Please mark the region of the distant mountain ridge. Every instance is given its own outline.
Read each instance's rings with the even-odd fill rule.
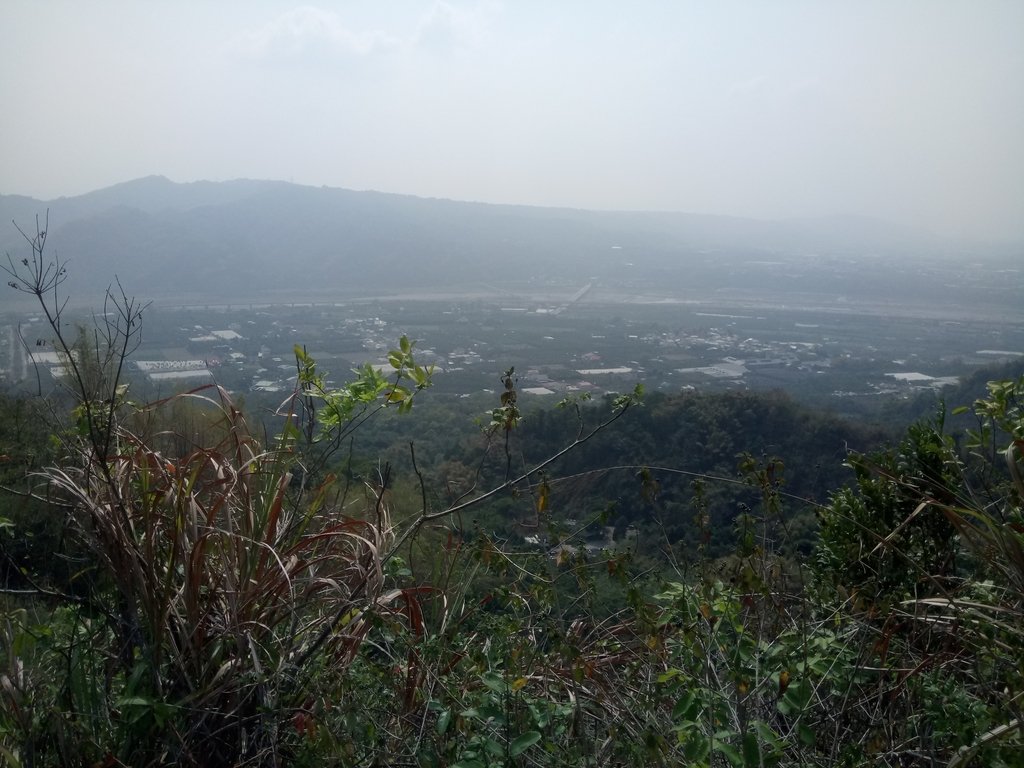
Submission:
[[[44,201],[13,195],[0,195],[0,218],[32,230],[35,217],[49,211],[50,245],[71,262],[74,285],[83,291],[106,287],[115,274],[138,294],[250,295],[269,291],[371,293],[444,286],[613,275],[625,262],[639,269],[670,270],[708,262],[707,252],[715,253],[714,262],[773,258],[796,254],[842,255],[940,253],[944,246],[930,237],[874,220],[849,218],[777,221],[665,212],[594,211],[475,203],[256,180],[180,183],[152,175],[75,197]],[[15,228],[0,228],[0,248],[16,257],[25,247]]]

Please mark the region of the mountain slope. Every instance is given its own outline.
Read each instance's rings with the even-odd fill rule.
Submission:
[[[626,263],[641,270],[686,270],[688,285],[712,284],[700,278],[707,270],[751,260],[822,253],[833,256],[900,255],[922,248],[936,252],[935,242],[872,220],[782,222],[664,212],[605,212],[472,203],[251,180],[178,184],[161,177],[147,177],[76,197],[42,202],[19,196],[0,196],[0,216],[27,229],[34,227],[34,215],[49,212],[50,244],[72,263],[76,289],[92,291],[106,286],[115,274],[135,292],[155,295],[187,293],[210,297],[280,291],[380,293],[421,288],[516,283],[548,279],[578,281],[591,276],[614,279]],[[25,247],[15,228],[0,229],[0,247],[15,256]]]

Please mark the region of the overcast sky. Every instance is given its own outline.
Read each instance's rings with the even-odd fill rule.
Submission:
[[[296,3],[267,0],[192,2],[5,0],[0,5],[0,191],[44,198],[76,194],[146,175],[163,174],[176,181],[260,178],[466,200],[596,208],[677,210],[770,218],[846,214],[878,216],[947,234],[1024,238],[1024,1],[980,2],[746,2],[494,0],[406,0]]]

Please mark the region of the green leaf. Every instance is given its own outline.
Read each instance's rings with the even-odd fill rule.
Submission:
[[[679,700],[673,709],[672,716],[673,720],[682,720],[691,721],[696,720],[700,707],[700,702],[695,692],[690,691]]]
[[[509,747],[509,756],[513,758],[517,757],[530,747],[537,743],[541,740],[541,734],[536,730],[525,732],[514,740]]]
[[[657,677],[657,683],[663,683],[668,682],[680,674],[681,674],[681,670],[677,668],[671,668],[665,672],[661,674]]]
[[[731,745],[723,741],[716,741],[714,749],[721,754],[726,757],[730,765],[739,767],[744,765],[744,760],[742,755]]]
[[[436,723],[436,732],[438,736],[443,736],[447,730],[450,724],[452,714],[450,709],[446,709],[440,714]]]
[[[153,701],[144,697],[134,696],[129,696],[127,697],[123,697],[117,700],[116,705],[119,708],[134,707],[149,707],[153,705]]]
[[[696,763],[704,763],[709,755],[710,749],[710,740],[701,734],[688,735],[680,732],[680,740],[683,745],[683,756],[689,761]]]
[[[777,703],[777,707],[780,713],[787,715],[803,711],[809,703],[813,694],[810,684],[805,680],[796,685],[791,685]]]
[[[12,767],[10,768],[21,768],[22,764],[16,756],[4,746],[0,744],[0,756],[7,762],[3,763]]]
[[[799,723],[797,727],[797,732],[800,742],[806,746],[813,747],[817,741],[813,730],[803,723]]]
[[[758,736],[764,744],[769,745],[772,750],[778,750],[782,748],[781,739],[779,735],[765,722],[758,720],[752,724]]]
[[[482,682],[491,690],[498,693],[506,693],[508,686],[504,679],[499,675],[493,672],[486,672],[481,678]]]
[[[742,744],[744,764],[750,768],[755,768],[761,765],[761,748],[756,735],[752,733],[746,733],[743,737]]]
[[[489,703],[482,705],[479,709],[479,716],[481,720],[486,721],[490,720],[499,725],[505,723],[504,708]]]
[[[406,388],[396,385],[391,389],[386,398],[388,403],[402,403],[406,401],[411,397],[411,393]]]

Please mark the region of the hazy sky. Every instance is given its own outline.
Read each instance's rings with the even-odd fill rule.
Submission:
[[[76,194],[153,173],[178,181],[262,178],[457,199],[592,208],[663,209],[772,218],[840,214],[876,215],[943,233],[1024,238],[1024,2],[898,2],[583,1],[407,0],[296,3],[261,0],[203,2],[4,0],[0,4],[0,191],[46,198]]]

